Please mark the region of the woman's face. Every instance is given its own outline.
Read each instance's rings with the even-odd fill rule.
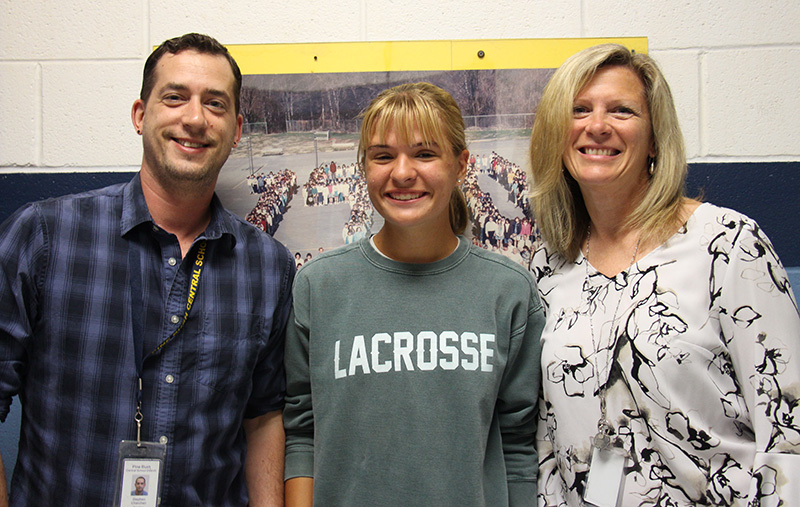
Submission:
[[[616,190],[644,185],[648,179],[647,175],[648,157],[655,156],[649,112],[641,79],[628,67],[610,66],[599,69],[589,83],[579,92],[574,101],[571,133],[563,157],[564,164],[583,191],[597,189]]]
[[[449,146],[429,145],[423,142],[422,136],[415,130],[413,137],[407,144],[402,143],[391,126],[382,140],[378,133],[374,133],[366,150],[366,175],[368,192],[372,203],[378,213],[384,218],[386,227],[414,228],[431,233],[451,231],[449,220],[449,204],[451,195],[459,179],[465,175],[468,153],[466,149],[456,159]]]

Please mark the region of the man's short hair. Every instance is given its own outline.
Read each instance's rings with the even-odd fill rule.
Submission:
[[[236,83],[234,89],[235,113],[239,115],[240,105],[240,94],[242,82],[241,72],[236,62],[225,47],[215,39],[207,35],[195,33],[190,33],[164,41],[152,52],[145,63],[140,98],[143,102],[147,101],[156,81],[155,70],[157,63],[165,53],[176,54],[185,50],[193,50],[201,53],[224,56],[230,64]]]

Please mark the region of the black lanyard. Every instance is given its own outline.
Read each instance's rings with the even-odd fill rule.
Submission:
[[[144,356],[144,340],[143,317],[146,308],[143,302],[143,290],[141,262],[138,248],[131,243],[129,250],[129,265],[131,292],[131,313],[137,381],[136,412],[135,419],[137,423],[137,442],[140,442],[141,421],[144,419],[141,411],[143,386],[142,381],[143,361],[147,358],[160,352],[182,329],[187,321],[198,291],[200,279],[204,268],[206,255],[207,241],[202,239],[198,245],[182,321],[175,331],[148,354]]]

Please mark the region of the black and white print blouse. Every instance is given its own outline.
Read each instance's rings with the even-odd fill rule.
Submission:
[[[538,442],[539,461],[539,505],[581,505],[592,455],[591,437],[596,433],[600,409],[598,393],[605,388],[614,451],[627,456],[620,506],[751,505],[774,506],[800,503],[800,315],[784,269],[766,235],[753,220],[737,212],[703,203],[673,237],[612,279],[590,266],[582,255],[572,264],[543,246],[536,253],[531,266],[546,308],[547,321],[542,337],[542,389]]]

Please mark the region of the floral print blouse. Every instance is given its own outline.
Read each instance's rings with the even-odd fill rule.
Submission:
[[[596,271],[582,255],[572,264],[543,246],[536,252],[531,266],[545,306],[547,321],[542,337],[542,388],[538,442],[539,461],[539,506],[582,505],[600,411],[599,392],[605,388],[613,452],[626,456],[619,506],[750,505],[774,506],[800,503],[800,315],[785,272],[768,238],[754,221],[738,212],[703,203],[673,237],[612,279]]]

